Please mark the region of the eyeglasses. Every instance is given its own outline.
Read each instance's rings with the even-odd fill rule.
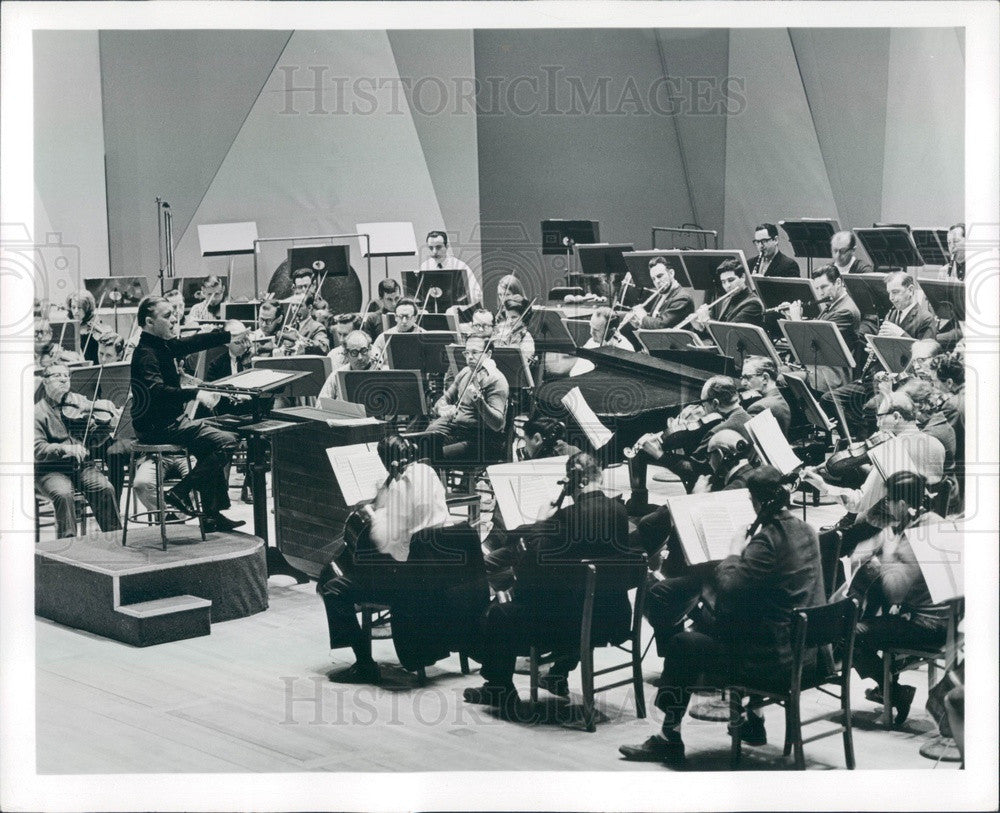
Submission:
[[[463,355],[467,358],[477,358],[482,355],[483,355],[483,351],[477,350],[464,350]]]
[[[777,240],[777,238],[768,237],[763,239],[754,239],[753,242],[756,245],[762,245],[769,242],[773,240]]]
[[[70,380],[70,375],[65,373],[51,373],[49,374],[45,374],[44,377],[45,379]]]
[[[356,358],[363,354],[367,354],[370,352],[370,348],[366,347],[365,348],[355,349],[345,349],[345,354],[352,358]]]

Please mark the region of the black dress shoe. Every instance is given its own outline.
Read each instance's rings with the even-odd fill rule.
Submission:
[[[624,745],[619,747],[619,751],[628,761],[649,762],[661,762],[673,765],[678,765],[684,762],[685,757],[683,740],[678,739],[669,741],[655,734],[639,745]]]
[[[767,744],[766,732],[763,718],[756,715],[748,715],[744,718],[742,718],[739,724],[739,732],[741,741],[750,746],[762,746]],[[734,732],[730,725],[728,728],[730,735]]]
[[[232,520],[217,512],[216,514],[206,515],[204,519],[206,523],[206,530],[208,530],[208,522],[212,525],[214,530],[222,532],[228,532],[245,525],[247,523],[243,520]]]
[[[466,688],[463,693],[463,699],[469,703],[498,707],[506,705],[513,697],[513,703],[519,700],[516,689],[510,686],[486,683],[482,686]]]
[[[569,697],[569,692],[568,681],[567,676],[547,674],[539,677],[539,687],[544,689],[554,695],[561,697]]]
[[[915,696],[916,688],[913,686],[900,684],[892,688],[892,705],[895,712],[894,725],[902,725],[908,717],[913,700]]]
[[[356,663],[347,669],[328,673],[328,678],[331,682],[353,684],[379,684],[381,678],[379,665],[374,662],[369,663]]]
[[[164,502],[169,506],[181,512],[190,516],[197,516],[199,515],[191,501],[189,494],[180,493],[174,490],[169,490],[164,495]]]

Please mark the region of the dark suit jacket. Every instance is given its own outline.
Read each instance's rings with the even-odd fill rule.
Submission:
[[[784,509],[752,537],[740,556],[730,556],[720,563],[716,572],[719,618],[744,673],[761,677],[785,677],[791,666],[791,628],[790,613],[794,608],[820,606],[825,603],[819,542],[813,528]]]
[[[747,406],[746,412],[752,417],[770,408],[783,433],[787,435],[791,420],[791,412],[788,404],[780,392],[776,391]]]
[[[694,302],[689,292],[679,285],[675,285],[667,294],[659,306],[656,300],[652,303],[656,311],[656,315],[644,317],[639,325],[643,329],[659,329],[672,328],[695,311]]]
[[[748,288],[744,290],[725,301],[711,308],[710,313],[713,321],[732,322],[750,324],[762,327],[764,310],[762,302]]]
[[[853,299],[845,292],[841,298],[825,306],[815,318],[834,323],[840,331],[849,349],[853,352],[858,344],[858,334],[861,318],[860,311]]]
[[[894,307],[890,310],[885,318],[902,328],[909,337],[920,340],[925,339],[935,339],[937,334],[937,318],[923,302],[918,302],[909,311],[904,318],[900,319],[900,311]]]
[[[764,275],[768,277],[801,277],[801,271],[796,261],[792,258],[786,256],[778,250],[772,259]],[[752,272],[760,261],[760,254],[747,261]]]
[[[841,272],[854,274],[863,273],[873,273],[874,269],[870,264],[864,262],[855,256],[845,272]]]

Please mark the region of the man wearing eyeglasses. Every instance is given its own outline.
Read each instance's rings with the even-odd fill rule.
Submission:
[[[119,530],[121,524],[115,491],[107,477],[97,468],[81,438],[85,431],[86,416],[92,405],[89,400],[78,394],[70,392],[70,375],[67,366],[57,363],[47,369],[43,377],[44,395],[35,405],[34,416],[35,437],[34,441],[35,485],[37,491],[52,502],[58,538],[75,536],[75,511],[74,492],[79,489],[87,500],[102,531]],[[75,425],[67,422],[62,410],[64,406],[76,407],[84,416],[84,420]]]
[[[342,348],[344,361],[334,367],[324,384],[319,394],[319,398],[341,399],[339,379],[339,372],[346,370],[362,371],[379,369],[380,365],[375,360],[371,352],[372,342],[370,337],[362,330],[354,330],[348,334],[343,343]]]
[[[399,333],[424,332],[424,329],[417,324],[418,307],[414,299],[406,298],[398,301],[395,310],[396,324],[379,335],[372,344],[372,356],[381,363],[384,357],[387,344],[391,336]]]
[[[778,250],[778,229],[774,224],[766,223],[756,226],[753,242],[759,253],[749,261],[749,266],[754,274],[772,277],[801,277],[799,266],[795,260],[786,256]]]

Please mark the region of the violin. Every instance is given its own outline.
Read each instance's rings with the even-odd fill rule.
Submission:
[[[888,433],[880,431],[875,433],[866,440],[849,443],[846,447],[834,452],[820,468],[831,474],[838,476],[856,469],[860,466],[869,462],[869,452],[876,447],[892,439],[893,436]]]
[[[752,389],[742,390],[739,394],[740,404],[744,408],[763,398],[763,393],[758,390]]]
[[[725,420],[724,416],[717,412],[704,413],[700,417],[684,420],[680,420],[662,434],[663,450],[687,448],[698,445],[708,432],[715,428]]]
[[[107,399],[97,399],[91,403],[90,409],[76,404],[65,403],[60,408],[61,415],[64,420],[71,422],[87,421],[92,428],[108,427],[118,420],[121,410],[115,406],[113,402]]]

